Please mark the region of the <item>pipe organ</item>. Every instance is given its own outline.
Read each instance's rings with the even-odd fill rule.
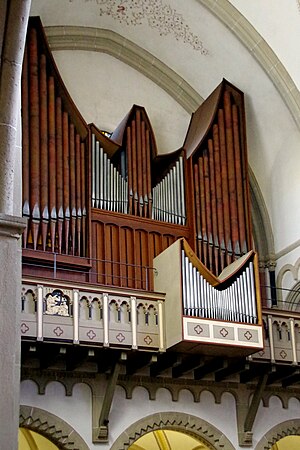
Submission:
[[[23,180],[23,215],[28,218],[28,225],[23,238],[23,274],[61,279],[70,282],[81,282],[148,291],[159,290],[167,294],[166,304],[177,332],[170,330],[169,346],[175,345],[182,333],[197,341],[197,333],[211,328],[211,321],[218,323],[221,331],[226,321],[241,325],[234,333],[246,333],[245,347],[261,347],[260,337],[252,346],[250,337],[261,335],[251,327],[261,327],[257,270],[257,258],[252,249],[249,202],[243,94],[225,79],[192,116],[183,147],[169,154],[159,155],[150,121],[144,108],[135,104],[109,139],[93,124],[87,125],[73,103],[61,79],[49,49],[39,19],[30,20],[23,66],[22,86]]]
[[[233,264],[227,267],[224,272],[218,278],[213,276],[201,263],[185,242],[183,242],[182,255],[181,275],[182,279],[183,314],[189,316],[193,316],[219,320],[226,320],[234,322],[257,323],[256,286],[253,260],[255,256],[253,251],[249,252],[238,260],[238,264]],[[230,268],[235,272],[229,276]]]
[[[184,239],[179,239],[154,259],[157,275],[154,282],[155,290],[166,292],[165,311],[166,316],[173,319],[166,322],[166,347],[178,351],[186,353],[200,353],[209,355],[226,354],[226,346],[231,346],[227,354],[240,356],[252,354],[256,349],[263,349],[263,335],[257,257],[255,252],[251,251],[232,263],[217,277],[201,262],[188,244]]]

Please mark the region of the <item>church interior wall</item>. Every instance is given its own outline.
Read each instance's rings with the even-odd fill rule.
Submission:
[[[272,4],[258,0],[254,0],[250,2],[246,2],[242,0],[230,0],[230,3],[244,15],[271,47],[290,74],[299,89],[300,83],[299,64],[297,60],[294,56],[299,47],[299,32],[300,10],[300,4],[299,0],[293,0],[289,2],[288,7],[284,0],[273,0]],[[288,33],[286,26],[287,22],[289,25]]]
[[[230,392],[224,392],[221,397],[220,402],[216,400],[213,393],[204,389],[201,393],[200,402],[194,402],[191,393],[188,388],[180,390],[177,402],[173,401],[170,391],[166,388],[157,389],[155,399],[150,399],[146,388],[138,386],[134,388],[131,399],[127,399],[123,387],[117,385],[110,414],[110,428],[109,443],[100,445],[103,450],[109,450],[121,434],[128,428],[136,423],[143,417],[158,413],[168,412],[189,414],[200,418],[220,430],[237,450],[243,448],[238,445],[237,434],[236,401],[241,402],[243,393],[239,392],[237,401]],[[56,415],[71,425],[85,441],[91,450],[99,449],[99,445],[93,444],[91,439],[92,419],[91,415],[92,407],[91,391],[87,385],[80,383],[75,385],[71,396],[66,396],[64,386],[58,382],[49,382],[44,395],[38,395],[37,386],[33,381],[28,380],[21,383],[21,404],[40,408]],[[270,396],[267,405],[260,404],[255,421],[253,440],[253,450],[268,431],[286,421],[291,420],[298,416],[299,406],[299,399],[291,398],[288,402],[288,409],[277,396]]]
[[[93,123],[101,129],[111,132],[115,129],[128,112],[133,104],[145,106],[155,132],[157,146],[160,153],[166,153],[176,150],[181,147],[189,125],[190,115],[173,99],[162,89],[148,78],[122,62],[107,54],[84,51],[55,51],[53,54],[60,72],[70,94],[87,123]],[[81,83],[84,78],[85,82]]]
[[[220,25],[229,47],[218,54],[212,49],[206,57],[198,54],[197,71],[192,65],[196,59],[192,49],[188,47],[182,58],[175,62],[165,53],[171,44],[170,35],[160,49],[167,63],[176,70],[205,98],[224,76],[245,91],[246,99],[249,163],[260,186],[269,214],[275,240],[275,257],[277,253],[277,275],[282,274],[281,287],[292,288],[299,278],[298,262],[300,256],[299,233],[300,209],[296,207],[298,199],[298,177],[300,166],[299,144],[300,132],[284,101],[264,71],[236,38],[231,37],[230,31]],[[60,51],[53,54],[71,96],[87,122],[95,122],[97,126],[112,131],[122,119],[133,103],[144,105],[153,125],[160,153],[168,152],[181,146],[189,121],[189,115],[173,98],[147,78],[115,58],[101,53],[77,51]],[[110,442],[101,446],[104,450],[108,450],[121,433],[141,418],[141,404],[143,404],[143,415],[173,410],[200,417],[220,429],[238,450],[235,399],[229,393],[223,394],[221,403],[217,404],[211,392],[202,392],[200,404],[194,402],[189,391],[182,391],[175,403],[166,389],[159,389],[154,400],[150,400],[146,389],[139,387],[134,389],[132,399],[126,399],[124,389],[117,386],[110,416]],[[92,416],[92,397],[88,386],[83,384],[76,385],[71,396],[65,396],[64,387],[58,383],[49,383],[44,395],[39,395],[35,383],[26,380],[21,386],[21,404],[39,407],[58,415],[73,426],[87,442],[91,450],[100,447],[91,442]],[[288,407],[284,409],[279,399],[272,397],[267,408],[260,404],[255,422],[253,449],[268,430],[284,421],[291,420],[299,415],[299,402],[295,399],[289,400]],[[19,214],[21,201],[21,171],[20,159],[15,160],[15,214]],[[44,8],[47,2],[33,1],[33,14],[41,13],[44,25],[52,25],[55,12],[53,1],[50,20]],[[291,52],[285,62],[296,82],[300,82],[295,76],[296,72]],[[216,20],[206,12],[212,33],[217,32]],[[140,44],[133,29],[127,27],[125,35]],[[277,39],[272,42],[280,55],[285,42]],[[190,25],[199,20],[200,9],[193,18],[189,11],[187,15]],[[21,155],[21,133],[19,132],[17,142],[17,154]],[[273,30],[270,24],[263,32],[266,38]],[[234,5],[241,7],[241,0],[231,0]],[[112,19],[107,19],[112,28],[118,29]],[[207,70],[200,68],[203,60],[207,61]],[[148,42],[147,50],[155,52]],[[184,65],[192,54],[190,65]],[[252,11],[250,6],[247,13],[251,17]],[[230,60],[232,53],[239,56]],[[283,3],[276,0],[276,7]],[[179,8],[178,0],[173,3]],[[257,20],[258,29],[262,23]],[[276,8],[276,21],[279,14]],[[210,60],[210,54],[216,56]]]

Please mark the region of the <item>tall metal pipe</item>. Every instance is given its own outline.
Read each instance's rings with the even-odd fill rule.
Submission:
[[[49,202],[50,224],[50,233],[51,251],[54,252],[55,250],[56,224],[57,219],[56,202],[56,146],[55,123],[55,92],[54,79],[51,75],[48,79],[48,118],[49,140]]]
[[[62,253],[63,225],[64,216],[63,209],[63,158],[62,135],[62,105],[60,97],[56,97],[56,187],[57,209],[57,215],[58,219],[57,223],[58,245],[58,253]]]
[[[41,211],[42,219],[41,234],[42,248],[44,252],[46,250],[48,235],[49,211],[48,205],[49,199],[48,191],[49,187],[48,160],[48,88],[47,83],[46,60],[46,55],[40,55],[39,78],[39,90],[40,120],[40,179]]]
[[[37,33],[35,29],[31,27],[29,34],[28,48],[29,54],[29,105],[30,127],[30,146],[31,150],[30,167],[30,207],[32,220],[31,223],[31,230],[34,251],[37,249],[38,237],[41,214],[40,213],[40,141],[39,118],[39,75],[38,58]]]
[[[69,168],[70,170],[69,161],[69,118],[67,112],[63,112],[63,177],[64,181],[63,188],[63,193],[64,215],[64,231],[65,249],[65,253],[69,255],[70,239],[70,220],[71,216],[70,207],[70,175]]]

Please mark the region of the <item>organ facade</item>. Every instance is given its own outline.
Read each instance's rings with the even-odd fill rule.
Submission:
[[[182,148],[168,154],[160,154],[148,115],[142,106],[134,105],[111,136],[107,137],[95,124],[87,124],[74,104],[61,79],[48,46],[39,19],[33,18],[29,25],[22,76],[23,190],[23,216],[28,219],[23,238],[23,274],[21,331],[23,339],[23,353],[25,362],[34,341],[40,344],[35,350],[43,368],[43,345],[56,359],[61,343],[66,346],[65,371],[74,370],[81,360],[91,357],[99,373],[110,373],[112,387],[117,383],[120,360],[125,361],[127,373],[132,374],[143,366],[150,367],[151,376],[155,377],[167,368],[171,368],[175,379],[192,366],[196,380],[215,370],[243,370],[244,376],[251,376],[244,358],[249,357],[256,363],[270,359],[262,354],[265,345],[264,324],[273,327],[272,320],[262,312],[258,262],[251,226],[244,98],[243,93],[225,79],[192,116]],[[108,439],[108,416],[112,399],[108,393],[100,416],[93,419],[93,442],[102,442]],[[294,358],[298,347],[293,339],[290,358]],[[274,354],[275,342],[270,339],[270,355]],[[240,440],[244,445],[249,437],[242,432]],[[23,377],[27,376],[25,363]]]

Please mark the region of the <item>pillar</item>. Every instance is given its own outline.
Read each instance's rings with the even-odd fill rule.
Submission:
[[[20,192],[15,191],[15,179],[20,173],[21,157],[20,148],[17,144],[17,127],[20,110],[20,88],[22,64],[27,26],[31,0],[1,0],[0,27],[0,188],[0,260],[1,264],[0,275],[0,434],[0,449],[18,450],[19,394],[20,370],[20,326],[19,322],[21,279],[21,252],[20,237],[25,224],[25,220],[20,217]]]

